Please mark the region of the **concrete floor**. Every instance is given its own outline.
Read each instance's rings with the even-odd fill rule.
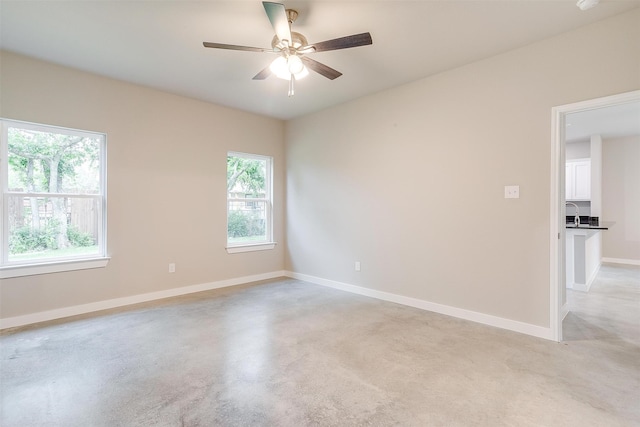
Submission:
[[[0,338],[1,426],[308,426],[640,426],[640,368],[639,335],[640,269],[605,267],[588,295],[569,294],[572,310],[565,322],[565,342],[560,344],[294,280],[287,279],[219,290],[63,321],[3,334]]]

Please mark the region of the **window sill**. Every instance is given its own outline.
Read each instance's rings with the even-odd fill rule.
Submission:
[[[267,243],[251,244],[235,246],[231,246],[226,248],[227,253],[231,254],[236,253],[258,251],[275,249],[276,242],[269,242]]]
[[[33,264],[13,265],[0,267],[0,279],[4,279],[18,277],[54,273],[106,267],[110,259],[109,257],[95,258],[76,260],[57,261],[39,264]]]

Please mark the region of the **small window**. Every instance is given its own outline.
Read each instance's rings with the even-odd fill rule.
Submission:
[[[227,158],[227,248],[230,253],[252,250],[270,249],[274,247],[272,236],[272,157],[233,152],[229,152]]]
[[[2,192],[1,267],[30,266],[47,263],[80,261],[105,257],[106,248],[105,233],[106,226],[105,203],[105,135],[103,134],[0,119],[2,126],[0,158]]]

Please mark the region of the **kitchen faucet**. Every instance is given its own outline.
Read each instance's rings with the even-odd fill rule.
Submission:
[[[574,218],[574,223],[576,227],[580,226],[580,219],[579,212],[579,208],[577,205],[577,204],[570,202],[565,202],[565,205],[572,205],[574,206],[576,210],[576,214]]]

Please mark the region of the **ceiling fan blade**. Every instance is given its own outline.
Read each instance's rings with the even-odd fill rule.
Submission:
[[[270,65],[269,65],[253,77],[253,80],[263,80],[270,76],[271,74]]]
[[[260,48],[245,46],[234,45],[208,42],[203,42],[203,46],[209,48],[213,48],[244,51],[263,52],[273,52],[273,50],[271,49]]]
[[[316,52],[328,51],[349,48],[368,45],[372,45],[372,39],[369,32],[353,35],[343,37],[312,44],[315,48]]]
[[[292,40],[290,28],[285,7],[282,3],[262,2],[266,13],[277,36],[282,41],[286,39],[290,45]]]
[[[331,80],[333,80],[341,76],[342,73],[326,65],[305,56],[306,57],[301,57],[302,62],[310,69],[318,73]]]

